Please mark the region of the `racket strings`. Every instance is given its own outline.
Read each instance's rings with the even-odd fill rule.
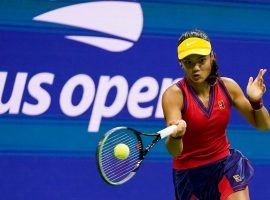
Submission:
[[[111,148],[110,150],[111,147],[105,147],[103,157],[105,157],[111,155],[111,150],[110,152]],[[131,148],[134,144],[135,143],[128,141],[130,142],[125,143],[125,145],[129,146],[127,147],[131,146]],[[130,156],[134,156],[132,155],[138,153],[135,151],[130,151],[129,157]]]
[[[119,141],[123,140],[121,139],[125,140],[126,138],[126,134],[124,134],[122,135],[119,137],[118,137],[115,135],[109,138],[108,138],[106,142],[107,142],[106,145],[103,146],[103,151],[106,152],[110,153],[111,152],[106,150],[110,150],[113,145],[118,144],[119,144]],[[126,143],[124,144],[128,145],[128,146],[133,144],[133,143],[132,139],[131,141],[126,141]]]
[[[129,166],[129,168],[127,167],[128,168],[121,166],[123,165],[118,165],[117,167],[113,167],[118,169],[116,170],[120,170],[123,172],[121,173],[115,173],[115,169],[107,168],[106,171],[107,169],[107,174],[110,174],[110,176],[108,176],[109,179],[114,182],[119,182],[123,179],[127,177],[127,175],[129,175],[132,171],[134,168],[134,166]]]
[[[130,173],[133,171],[137,164],[140,157],[141,151],[138,145],[140,145],[137,135],[132,131],[128,129],[119,129],[110,134],[105,140],[102,146],[102,149],[100,155],[100,162],[101,168],[103,172],[102,172],[106,179],[111,182],[116,183],[120,182],[129,177]],[[120,143],[124,144],[128,146],[130,152],[127,158],[122,160],[115,157],[114,152],[114,148]]]
[[[109,168],[111,168],[111,163],[116,159],[114,158],[109,158],[106,160],[102,159],[103,164],[104,162],[103,169],[105,170]],[[131,153],[133,154],[128,155],[132,158],[127,161],[129,162],[133,162],[134,160],[134,162],[138,161],[138,159],[135,154],[137,153]],[[119,165],[123,165],[126,160],[122,160],[122,162],[119,162],[114,165],[115,168],[119,166]]]

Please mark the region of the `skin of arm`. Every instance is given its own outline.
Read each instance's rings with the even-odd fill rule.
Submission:
[[[182,91],[175,85],[173,85],[167,89],[164,93],[162,97],[162,104],[164,116],[166,121],[166,125],[169,126],[174,124],[178,126],[175,132],[170,136],[166,138],[165,144],[168,151],[173,157],[176,157],[182,153],[183,147],[182,137],[184,134],[186,129],[186,125],[184,121],[182,119],[181,110],[183,103],[183,96]]]
[[[267,110],[264,106],[260,109],[258,110],[254,110],[251,105],[248,99],[244,94],[242,90],[238,84],[233,80],[232,79],[223,77],[222,79],[231,97],[234,106],[239,112],[251,125],[257,129],[262,130],[269,130],[270,128],[270,121],[269,114]],[[254,81],[250,78],[247,88],[247,94],[254,102],[259,101],[262,97],[262,96],[265,91],[265,86],[263,86],[261,91],[260,94],[256,94],[259,89],[251,85],[255,83],[256,79],[260,79],[265,72],[264,73],[261,69],[257,77]]]

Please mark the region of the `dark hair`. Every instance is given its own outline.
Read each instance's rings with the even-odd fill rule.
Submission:
[[[185,40],[189,38],[194,37],[200,38],[206,40],[210,42],[210,40],[208,36],[204,31],[196,29],[185,32],[181,35],[178,41],[177,46],[177,47]],[[210,85],[214,85],[216,81],[216,80],[219,76],[218,69],[219,68],[216,61],[216,54],[212,51],[213,55],[215,59],[214,59],[211,70],[210,74],[207,79],[207,81]]]
[[[178,45],[176,46],[178,46],[185,40],[189,38],[194,37],[200,38],[206,40],[210,42],[210,40],[207,34],[201,30],[195,29],[194,30],[188,31],[182,34],[179,39],[178,41]]]

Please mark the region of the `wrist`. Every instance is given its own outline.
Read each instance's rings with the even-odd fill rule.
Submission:
[[[263,102],[262,98],[257,101],[252,101],[249,97],[248,99],[249,101],[251,106],[253,109],[254,110],[260,110],[263,106]]]
[[[177,140],[183,139],[182,138],[182,136],[176,136],[170,135],[171,138]]]

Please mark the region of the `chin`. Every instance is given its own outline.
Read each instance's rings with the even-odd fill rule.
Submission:
[[[196,79],[191,79],[192,82],[197,84],[205,82],[207,80],[200,78]]]

